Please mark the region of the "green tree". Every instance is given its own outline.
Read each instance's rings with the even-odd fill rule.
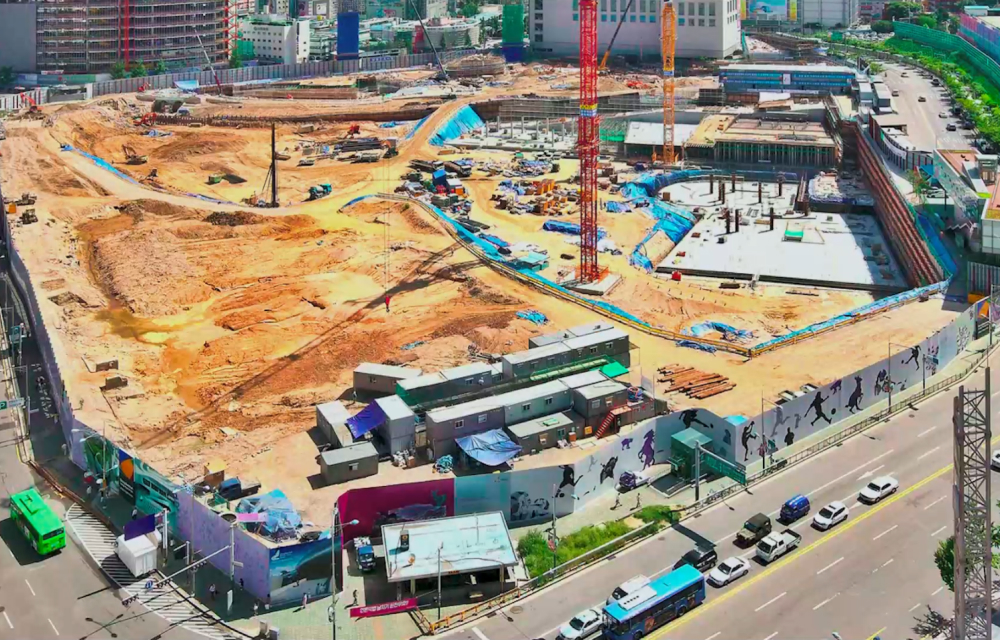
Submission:
[[[920,26],[932,29],[936,28],[938,23],[933,16],[926,15],[922,15],[917,17],[913,21],[913,23]]]
[[[954,552],[955,538],[952,536],[947,539],[940,542],[938,547],[934,553],[934,561],[939,571],[941,579],[950,590],[954,591]]]
[[[885,34],[892,33],[894,29],[892,22],[885,20],[880,20],[872,23],[871,28],[872,31],[879,34]]]
[[[885,16],[891,20],[898,20],[908,18],[921,12],[922,8],[921,4],[914,2],[891,2],[885,10]]]
[[[165,62],[161,59],[155,64],[153,74],[160,75],[168,73],[168,70]]]
[[[7,86],[12,84],[16,76],[13,67],[9,66],[2,66],[0,69],[0,86]]]
[[[124,63],[121,61],[117,61],[110,67],[110,73],[113,79],[121,79],[126,77],[126,69]]]
[[[462,17],[471,18],[479,14],[479,7],[477,3],[473,1],[469,1],[462,5],[460,13]]]
[[[466,30],[465,34],[464,47],[469,48],[473,47],[474,46],[472,41],[470,32]]]
[[[139,78],[148,76],[148,71],[143,61],[141,59],[138,63],[129,70],[129,76],[133,78]]]
[[[238,47],[234,47],[232,51],[231,56],[229,62],[229,68],[233,69],[237,69],[243,67],[243,59]]]

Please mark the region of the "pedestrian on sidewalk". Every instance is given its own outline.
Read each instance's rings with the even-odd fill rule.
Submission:
[[[635,509],[638,510],[641,508],[641,494],[637,494],[636,498],[637,497]]]
[[[614,504],[611,509],[615,510],[621,506],[620,493],[616,494],[616,499]]]
[[[302,603],[302,607],[303,611],[307,606],[308,604],[308,593],[303,593]]]
[[[131,518],[132,520],[136,520],[138,515],[138,511],[137,508],[133,508],[132,512],[131,513]]]
[[[255,600],[254,604],[253,605],[253,618],[256,618],[258,615],[259,605],[259,601]]]
[[[270,595],[268,595],[265,601],[264,608],[265,606],[265,613],[269,613],[270,609],[271,599]]]
[[[358,606],[358,592],[355,588],[355,590],[353,590],[353,602],[351,606]]]
[[[209,588],[210,593],[210,597],[212,601],[215,601],[217,593],[217,589],[215,584],[213,583],[212,583]]]

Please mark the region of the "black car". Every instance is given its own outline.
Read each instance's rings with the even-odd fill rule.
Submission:
[[[691,565],[699,571],[703,573],[708,571],[717,565],[718,557],[715,547],[696,547],[682,556],[674,566],[674,570],[686,565]]]

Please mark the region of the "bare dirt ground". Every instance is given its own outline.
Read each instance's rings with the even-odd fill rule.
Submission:
[[[279,169],[280,209],[253,209],[198,200],[181,194],[190,191],[237,201],[262,184],[268,161],[269,131],[176,127],[169,138],[148,138],[107,107],[56,107],[52,129],[33,123],[8,123],[8,139],[3,145],[3,186],[6,194],[37,191],[39,223],[15,228],[15,239],[31,273],[78,418],[97,429],[106,424],[111,435],[168,475],[197,476],[207,458],[222,458],[234,472],[258,475],[267,489],[280,486],[318,522],[334,488],[316,491],[315,445],[309,435],[317,403],[348,397],[352,369],[362,361],[404,363],[431,371],[468,362],[470,346],[499,353],[525,349],[530,335],[603,319],[589,310],[517,284],[477,262],[419,207],[368,200],[340,209],[358,195],[392,190],[412,158],[437,155],[426,140],[459,106],[495,93],[539,87],[529,71],[508,87],[453,101],[437,111],[390,163]],[[884,356],[888,339],[904,344],[924,338],[955,316],[938,301],[915,304],[749,361],[725,353],[705,354],[632,330],[642,372],[653,378],[657,367],[678,362],[731,377],[738,388],[699,404],[720,414],[752,413],[781,390],[832,380]],[[625,253],[600,259],[626,278],[608,300],[666,329],[679,329],[705,318],[755,330],[759,340],[842,312],[871,300],[867,294],[821,290],[816,297],[790,296],[783,287],[760,286],[756,293],[723,291],[710,281],[665,282],[627,266],[627,255],[653,223],[641,215],[600,213],[600,220]],[[473,214],[509,241],[530,241],[548,249],[553,264],[547,276],[576,265],[557,256],[579,253],[559,235],[541,231],[542,217],[497,211],[489,200],[499,179],[479,178],[466,181],[475,203]],[[164,193],[126,182],[74,153],[58,150],[66,141],[110,160],[120,160],[124,143],[151,157],[135,176],[157,167]],[[107,374],[93,372],[93,363],[116,357],[129,387],[105,395],[99,389]],[[233,172],[249,180],[244,185],[205,185],[207,172]],[[298,205],[310,184],[334,183],[333,196]],[[538,309],[551,319],[542,329],[514,316],[523,309]],[[293,127],[281,127],[278,147],[293,147],[297,137]],[[342,131],[338,124],[309,137],[335,139]],[[556,179],[567,178],[577,169],[567,160]],[[678,408],[695,404],[684,397],[671,399]],[[365,133],[386,134],[367,122]],[[383,304],[386,290],[391,297],[390,314]]]

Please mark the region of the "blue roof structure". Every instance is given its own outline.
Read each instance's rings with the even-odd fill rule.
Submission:
[[[520,453],[522,447],[512,441],[502,429],[497,429],[456,439],[458,446],[468,455],[479,462],[488,466],[497,466],[503,464]]]
[[[372,402],[359,413],[347,419],[346,423],[351,433],[355,439],[362,437],[364,434],[380,426],[386,422],[387,418],[381,407],[376,403]]]

